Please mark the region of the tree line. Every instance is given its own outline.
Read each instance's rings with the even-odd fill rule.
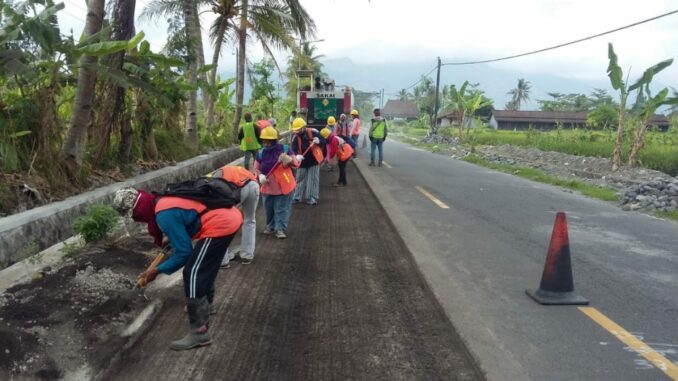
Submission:
[[[281,70],[273,55],[274,50],[287,50],[293,53],[288,65],[318,65],[312,47],[298,42],[315,36],[315,23],[298,0],[152,0],[141,12],[141,20],[168,20],[167,43],[158,51],[153,50],[142,32],[138,32],[134,17],[137,0],[88,0],[84,32],[79,36],[67,35],[60,29],[58,19],[65,5],[49,0],[3,1],[0,5],[0,173],[39,171],[50,180],[68,178],[72,183],[84,182],[90,170],[130,164],[137,160],[151,160],[184,158],[196,153],[202,146],[232,144],[245,106],[270,117],[276,113],[275,104],[292,103],[293,93],[282,100],[273,84],[274,69]],[[237,70],[235,78],[220,79],[218,72],[221,53],[228,47],[237,49]],[[200,17],[201,12],[212,12],[216,17],[209,27],[212,58],[208,64],[205,59]],[[260,43],[269,58],[255,64],[248,59],[248,42]],[[253,87],[251,105],[244,105],[244,82],[248,77]],[[294,73],[286,72],[288,85]]]

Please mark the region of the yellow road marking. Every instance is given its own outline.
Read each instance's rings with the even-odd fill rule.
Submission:
[[[614,336],[647,360],[656,367],[662,371],[673,380],[678,381],[678,367],[672,362],[653,349],[642,341],[637,338],[593,307],[579,307],[577,308],[598,324],[609,332]]]
[[[391,168],[392,170],[392,166],[385,161],[381,162],[388,168]]]
[[[447,205],[431,194],[431,193],[419,186],[415,186],[416,189],[428,198],[434,203],[438,206],[443,209],[450,209]]]

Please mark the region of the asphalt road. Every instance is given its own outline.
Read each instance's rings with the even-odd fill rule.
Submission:
[[[675,364],[678,359],[678,224],[633,212],[623,212],[614,204],[593,200],[569,191],[496,172],[389,140],[385,144],[386,164],[383,168],[366,167],[366,151],[361,154],[358,164],[389,212],[451,320],[491,380],[665,380],[669,377],[574,306],[541,306],[526,296],[525,289],[538,287],[556,212],[563,209],[567,214],[576,292],[590,300],[590,305]],[[421,187],[450,208],[444,210],[415,187]]]
[[[213,343],[208,347],[177,353],[168,349],[168,342],[185,334],[188,324],[183,307],[182,286],[166,290],[163,310],[147,332],[101,379],[108,380],[432,380],[484,380],[483,376],[419,271],[398,233],[354,166],[348,167],[348,188],[335,188],[329,185],[338,178],[338,173],[322,172],[320,202],[318,206],[294,205],[287,240],[278,240],[271,236],[258,235],[255,261],[249,265],[232,262],[231,268],[221,270],[217,279],[216,302],[218,313],[211,318],[210,327]],[[258,218],[258,232],[264,229],[261,212]]]

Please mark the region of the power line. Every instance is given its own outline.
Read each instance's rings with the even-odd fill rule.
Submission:
[[[72,1],[64,0],[65,3],[69,5],[79,9],[85,12],[87,12],[87,9],[86,9],[81,6],[77,4]]]
[[[505,57],[485,60],[461,62],[453,62],[443,63],[442,66],[455,65],[455,66],[462,65],[468,65],[486,63],[501,61],[530,55],[552,50],[581,42],[602,36],[626,29],[652,21],[677,13],[678,13],[678,10],[674,10],[654,17],[637,22],[611,30],[583,38],[549,47],[537,50]]]
[[[420,76],[419,80],[418,80],[414,83],[408,87],[405,88],[406,91],[412,88],[418,84],[425,78],[433,72],[437,67],[437,62],[431,69],[428,73],[425,74]]]

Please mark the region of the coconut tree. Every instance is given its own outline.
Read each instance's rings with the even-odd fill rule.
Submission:
[[[98,138],[98,145],[93,163],[96,167],[109,145],[111,133],[116,130],[120,130],[119,158],[121,162],[128,162],[132,141],[132,133],[129,115],[124,113],[126,88],[119,83],[109,79],[103,84],[99,97],[99,111],[94,126],[94,133]],[[134,17],[136,0],[116,0],[113,6],[112,28],[111,39],[115,41],[126,41],[132,38],[135,32]],[[105,58],[105,65],[114,73],[122,72],[126,51],[122,50]]]
[[[298,0],[240,0],[240,18],[237,32],[238,38],[238,52],[236,86],[236,105],[233,122],[233,132],[237,131],[240,121],[244,96],[244,80],[246,61],[246,46],[248,30],[252,33],[253,37],[260,42],[265,52],[273,58],[272,48],[291,48],[295,44],[294,34],[303,38],[312,37],[315,33],[315,25],[310,16],[302,6]],[[234,132],[233,137],[238,135]]]
[[[316,47],[310,43],[304,42],[300,48],[296,47],[292,50],[293,54],[288,60],[287,67],[285,75],[288,80],[285,84],[285,88],[290,98],[295,99],[297,90],[296,71],[300,69],[303,70],[311,70],[316,77],[322,76],[322,63],[319,61],[325,56],[323,55],[316,54]]]
[[[207,88],[207,78],[205,72],[199,69],[204,65],[204,57],[200,22],[198,10],[205,2],[201,0],[154,0],[147,4],[139,17],[147,20],[165,17],[170,18],[170,28],[178,33],[168,37],[168,44],[180,50],[185,54],[185,58],[188,62],[188,79],[187,84],[193,88],[189,93],[185,131],[185,140],[189,147],[196,149],[198,145],[197,122],[197,93],[198,77],[201,77],[203,101],[207,107],[211,101],[210,93]],[[179,19],[183,24],[178,29],[174,23]]]
[[[515,107],[515,110],[520,110],[522,103],[530,100],[529,93],[530,95],[531,86],[530,82],[522,78],[518,80],[517,87],[509,91],[510,92],[506,93],[512,97],[510,104]]]
[[[78,83],[71,117],[67,134],[60,153],[61,159],[71,175],[75,175],[75,171],[81,166],[84,152],[86,133],[91,119],[92,103],[96,81],[96,68],[97,56],[83,54],[80,59],[80,69],[78,75]],[[103,23],[104,7],[104,0],[90,0],[87,4],[88,9],[83,37],[87,39],[100,31]]]

